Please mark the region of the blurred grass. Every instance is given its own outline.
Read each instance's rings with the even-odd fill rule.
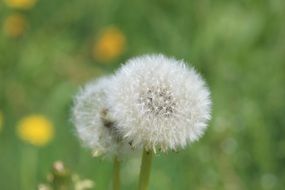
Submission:
[[[285,2],[281,0],[262,1],[256,0],[227,1],[223,0],[211,1],[207,0],[191,1],[184,0],[177,2],[169,0],[144,1],[122,0],[94,0],[79,1],[71,0],[43,1],[39,0],[31,10],[22,10],[10,8],[1,0],[0,5],[0,22],[2,29],[0,33],[0,110],[3,114],[4,122],[0,135],[0,188],[9,190],[20,189],[20,168],[21,150],[28,145],[20,141],[15,132],[16,125],[21,118],[34,113],[44,114],[53,122],[56,128],[55,139],[46,147],[39,149],[39,163],[37,171],[37,182],[43,181],[54,160],[62,160],[81,175],[94,180],[96,184],[96,189],[110,189],[112,166],[110,162],[92,158],[87,150],[82,149],[73,133],[73,128],[69,120],[72,98],[80,85],[93,78],[106,74],[111,73],[130,57],[147,53],[162,53],[184,59],[200,71],[208,82],[212,92],[213,106],[213,118],[206,134],[199,142],[178,153],[159,154],[155,159],[151,182],[151,189],[161,189],[166,190],[183,189],[282,189],[285,185],[285,128],[285,91],[284,87],[285,79]],[[106,62],[97,61],[92,54],[92,49],[102,29],[114,25],[124,33],[126,40],[126,49],[120,56]],[[4,28],[5,19],[15,13],[23,15],[28,24],[23,34],[16,38],[8,35]],[[123,181],[124,189],[134,189],[137,184],[137,175],[139,167],[139,160],[133,158],[123,164]]]

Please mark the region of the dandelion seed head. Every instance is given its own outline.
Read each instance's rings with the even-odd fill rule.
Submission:
[[[106,90],[110,84],[110,77],[105,77],[95,81],[93,81],[84,86],[75,97],[74,106],[72,110],[72,119],[76,129],[77,134],[83,145],[93,151],[93,156],[97,156],[104,155],[108,156],[113,155],[121,155],[127,151],[122,151],[126,149],[131,149],[125,145],[121,140],[118,134],[114,125],[116,125],[113,119],[109,117],[108,109],[106,105]]]
[[[198,140],[202,135],[207,127],[207,123],[210,118],[210,108],[211,102],[209,96],[209,91],[200,75],[192,68],[188,68],[184,62],[180,61],[160,55],[148,55],[131,59],[115,74],[112,84],[109,89],[109,94],[107,103],[110,108],[110,113],[114,119],[118,122],[118,130],[127,140],[132,142],[134,146],[144,146],[149,149],[155,149],[157,147],[162,150],[175,149],[184,147],[186,144]]]

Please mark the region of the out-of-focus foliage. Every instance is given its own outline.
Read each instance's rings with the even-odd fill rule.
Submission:
[[[0,130],[1,132],[4,122],[3,113],[0,111]]]
[[[17,125],[21,118],[31,114],[41,114],[50,119],[55,128],[54,139],[46,146],[38,149],[37,182],[43,181],[50,165],[56,160],[60,159],[82,176],[94,180],[96,184],[96,189],[107,189],[111,186],[112,161],[103,161],[97,158],[92,158],[90,152],[81,148],[70,121],[70,109],[74,94],[82,84],[89,80],[112,72],[124,62],[127,58],[147,53],[161,53],[183,59],[196,67],[208,82],[212,93],[213,105],[213,118],[205,136],[198,142],[178,153],[158,154],[155,159],[150,182],[150,189],[178,190],[196,189],[200,190],[211,189],[283,189],[285,185],[285,100],[285,23],[285,0],[252,0],[230,1],[223,0],[211,1],[207,0],[191,1],[187,0],[177,1],[167,0],[145,1],[123,0],[92,0],[78,1],[72,0],[40,1],[30,1],[36,3],[26,8],[12,7],[12,0],[0,1],[0,107],[5,121],[0,132],[0,189],[14,190],[21,189],[20,178],[24,175],[21,163],[26,145],[17,136]],[[104,31],[112,26],[122,37],[115,53],[99,53],[110,57],[107,59],[99,58],[94,48],[101,39]],[[123,164],[122,176],[124,189],[134,189],[137,185],[139,162],[138,158],[131,158]],[[114,43],[112,39],[104,43]]]
[[[94,182],[88,179],[81,179],[79,175],[75,173],[65,166],[63,162],[61,161],[57,161],[53,163],[51,171],[50,171],[46,177],[46,179],[45,183],[42,183],[38,185],[38,190],[88,190],[94,188],[95,186]]]

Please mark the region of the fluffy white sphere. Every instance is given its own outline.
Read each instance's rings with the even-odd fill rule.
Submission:
[[[110,85],[110,78],[105,77],[93,82],[88,83],[84,88],[79,91],[74,100],[74,106],[72,110],[72,120],[76,128],[77,135],[85,146],[93,150],[95,156],[98,156],[102,154],[107,155],[120,155],[130,150],[130,146],[121,142],[121,139],[117,133],[115,126],[114,128],[115,123],[109,116],[108,109],[106,105],[106,90]]]
[[[207,123],[210,118],[210,112],[211,102],[209,96],[209,91],[200,75],[192,68],[188,68],[184,62],[180,61],[160,55],[147,55],[131,59],[115,74],[109,89],[107,97],[107,103],[110,109],[109,111],[112,116],[118,123],[118,130],[126,140],[132,142],[133,146],[138,147],[144,146],[147,149],[154,149],[157,147],[164,151],[171,149],[183,148],[188,143],[198,140],[204,132],[207,126]]]

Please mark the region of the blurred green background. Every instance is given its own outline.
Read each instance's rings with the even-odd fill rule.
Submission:
[[[95,190],[110,189],[112,176],[112,161],[92,157],[89,151],[81,147],[75,135],[70,119],[70,109],[72,105],[72,98],[80,86],[91,79],[113,72],[130,57],[150,53],[163,53],[189,62],[201,73],[208,83],[212,93],[213,107],[213,118],[205,135],[200,141],[177,153],[158,154],[155,158],[150,181],[150,189],[177,190],[195,189],[199,190],[216,189],[238,190],[255,189],[284,189],[285,185],[285,87],[285,0],[242,0],[238,1],[220,0],[213,1],[207,0],[192,1],[188,0],[175,1],[169,0],[142,1],[136,0],[67,0],[45,1],[11,0],[0,1],[0,62],[1,66],[0,81],[0,111],[3,117],[0,129],[0,190],[21,190],[21,179],[30,173],[29,168],[36,167],[37,176],[36,183],[44,182],[53,162],[61,159],[65,164],[84,178],[93,179],[96,184]],[[40,147],[32,146],[20,139],[16,132],[19,121],[32,114],[40,114],[46,117],[53,123],[55,130],[54,138],[46,146]],[[129,158],[123,165],[122,175],[123,189],[136,189],[137,181],[140,158]],[[37,163],[23,161],[28,149],[35,149],[39,157]]]

